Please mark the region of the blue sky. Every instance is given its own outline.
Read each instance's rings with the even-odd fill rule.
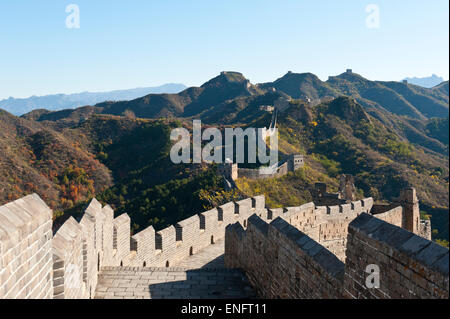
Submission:
[[[272,81],[288,72],[313,72],[325,81],[329,75],[338,75],[348,68],[372,80],[397,80],[411,76],[428,76],[434,73],[448,79],[449,65],[449,9],[447,0],[368,0],[238,0],[130,0],[126,1],[82,0],[6,0],[0,2],[0,98],[88,91],[102,91],[159,85],[169,82],[183,83],[188,86],[201,84],[224,70],[240,71],[254,83]],[[80,10],[80,29],[66,29],[66,5],[77,4]],[[366,6],[372,3],[379,6],[380,28],[367,28]]]

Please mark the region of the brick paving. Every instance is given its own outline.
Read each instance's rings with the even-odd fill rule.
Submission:
[[[224,243],[224,239],[219,239],[215,244],[211,245],[195,254],[183,260],[182,262],[175,265],[177,267],[192,269],[207,268],[225,268],[224,261],[224,249],[225,251]]]
[[[225,269],[223,259],[224,241],[220,240],[215,244],[208,247],[194,255],[187,258],[175,267],[168,268],[118,267],[103,267],[100,275],[95,298],[100,299],[203,299],[252,298],[256,297],[243,272],[236,269]]]

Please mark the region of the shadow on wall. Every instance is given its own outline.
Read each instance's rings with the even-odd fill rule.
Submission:
[[[225,268],[224,259],[224,254],[221,255],[215,258],[201,267],[201,269],[216,268]]]

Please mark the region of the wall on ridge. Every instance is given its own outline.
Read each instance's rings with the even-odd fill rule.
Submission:
[[[245,177],[249,179],[261,179],[281,177],[285,175],[289,172],[288,167],[288,162],[285,162],[278,167],[276,172],[269,174],[261,174],[261,172],[260,168],[253,169],[243,168],[238,168],[238,178]]]
[[[37,195],[33,194],[17,200],[0,207],[0,299],[30,298],[49,299],[53,298],[53,288],[52,281],[53,277],[52,246],[52,211]]]
[[[371,211],[373,204],[373,198],[367,198],[362,200],[354,201],[348,204],[344,204],[332,206],[322,206],[316,207],[314,203],[308,203],[297,207],[293,207],[270,209],[259,216],[264,220],[268,222],[280,217],[322,245],[333,253],[341,260],[345,261],[345,249],[346,245],[348,224],[354,219],[362,213]]]
[[[131,240],[133,253],[129,261],[129,265],[134,266],[169,267],[177,264],[187,257],[214,243],[225,236],[225,228],[230,224],[238,222],[245,226],[249,217],[253,214],[264,210],[265,202],[264,196],[258,196],[235,202],[227,203],[216,208],[191,217],[177,223],[162,230],[155,232],[152,226],[134,235]]]

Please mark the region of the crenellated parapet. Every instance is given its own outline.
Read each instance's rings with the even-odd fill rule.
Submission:
[[[361,214],[370,212],[373,205],[373,198],[364,198],[366,199],[350,202],[352,203],[329,206],[317,206],[313,203],[309,203],[295,207],[291,207],[271,209],[262,212],[259,217],[268,222],[272,221],[279,217],[283,219],[329,249],[342,260],[345,259],[345,250],[348,224],[354,219]]]
[[[258,196],[250,198],[235,202],[230,202],[208,211],[195,215],[159,231],[155,231],[152,226],[132,236],[131,241],[131,256],[127,265],[134,266],[171,267],[208,246],[214,244],[218,240],[224,238],[226,226],[233,223],[238,222],[245,226],[247,222],[248,217],[264,209],[265,203],[264,196]]]
[[[84,266],[86,247],[84,244],[85,241],[82,228],[78,222],[71,217],[63,224],[55,235],[52,242],[53,248],[53,260],[57,267],[58,271],[55,271],[53,280],[54,294],[54,299],[80,299],[89,297],[87,288],[88,284],[87,278],[83,274],[88,271]]]
[[[114,264],[122,266],[125,264],[129,264],[128,258],[130,257],[130,248],[131,244],[130,237],[131,232],[130,230],[131,222],[130,218],[127,214],[123,214],[113,219],[113,252]]]
[[[269,224],[254,214],[249,220],[249,226],[245,231],[239,223],[227,227],[225,246],[225,267],[243,269],[253,287],[262,298],[279,298],[283,299],[296,298],[302,299],[327,298],[341,298],[342,281],[344,273],[344,263],[318,243],[279,216]]]
[[[0,298],[42,298],[69,299],[94,298],[99,273],[102,267],[128,266],[149,267],[171,267],[208,246],[213,245],[225,236],[225,229],[227,225],[238,222],[246,226],[248,217],[265,209],[264,195],[225,204],[213,209],[190,217],[164,229],[157,231],[151,226],[132,236],[130,230],[130,217],[124,214],[114,218],[114,212],[109,205],[103,206],[95,199],[90,202],[82,216],[77,220],[71,217],[53,234],[52,229],[52,211],[37,195],[33,194],[0,207]]]
[[[251,216],[246,230],[238,223],[227,226],[225,246],[225,263],[228,268],[242,268],[260,297],[267,298],[298,299],[318,299],[341,298],[364,299],[389,299],[418,298],[429,299],[448,298],[449,288],[449,250],[402,228],[382,220],[370,214],[362,213],[348,225],[347,256],[343,262],[327,248],[280,217],[268,223],[256,215]]]
[[[272,209],[265,207],[265,196],[257,196],[239,201],[226,203],[215,208],[192,216],[166,228],[158,231],[151,226],[131,236],[130,225],[130,217],[126,214],[115,217],[113,209],[108,205],[104,206],[95,199],[90,202],[79,219],[69,218],[53,235],[52,231],[52,211],[37,195],[33,194],[0,207],[0,298],[94,298],[101,267],[118,267],[122,266],[143,267],[172,267],[225,237],[227,225],[238,224],[245,233],[249,225],[249,218],[264,232],[270,230],[263,224],[279,220],[276,225],[288,224],[328,251],[339,260],[344,261],[346,257],[349,223],[360,215],[366,213],[374,214],[381,219],[398,226],[409,225],[410,218],[405,217],[406,212],[415,212],[415,203],[405,202],[410,206],[404,207],[398,204],[382,207],[373,204],[372,198],[331,206],[316,206],[313,202],[298,206]],[[420,221],[418,233],[425,233],[430,230],[429,224]],[[256,223],[256,216],[261,222]]]
[[[52,212],[42,200],[37,195],[33,194],[17,200],[0,207],[0,299],[31,298],[29,299],[53,299],[53,292],[52,225]]]

